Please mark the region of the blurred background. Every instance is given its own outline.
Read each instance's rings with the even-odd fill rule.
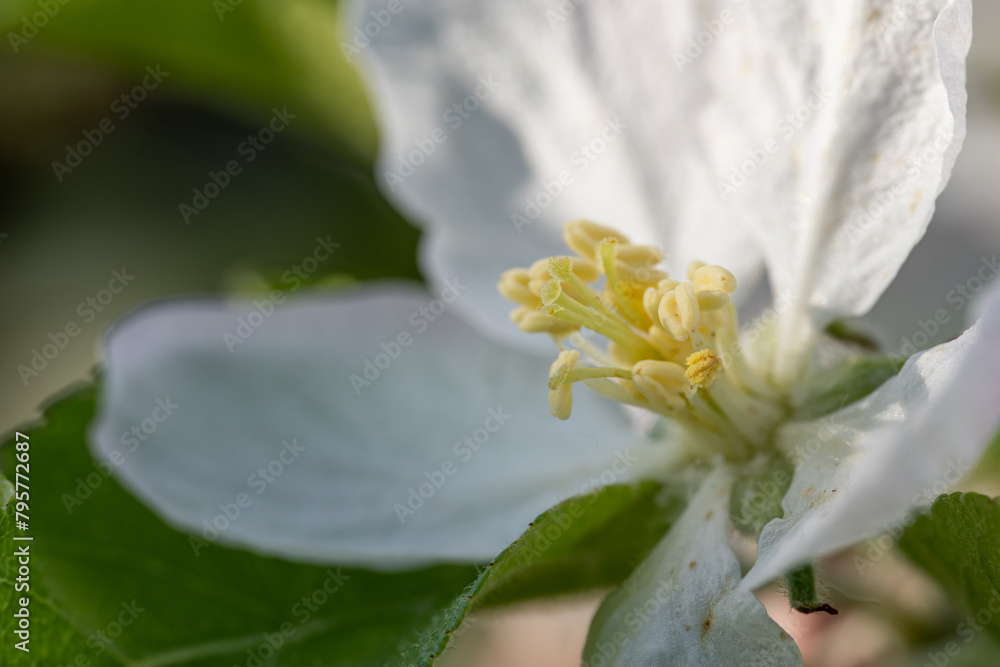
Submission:
[[[361,81],[342,52],[337,0],[1,0],[0,21],[5,44],[0,47],[0,280],[4,301],[0,340],[0,433],[36,417],[45,399],[86,378],[100,361],[100,338],[110,323],[127,311],[150,300],[202,293],[247,293],[278,282],[282,272],[312,252],[318,237],[330,237],[342,247],[305,278],[302,290],[386,276],[421,279],[414,255],[420,232],[385,201],[371,174],[379,139]],[[900,349],[919,319],[929,317],[985,257],[1000,251],[1000,63],[1000,2],[975,0],[975,39],[969,67],[969,129],[965,147],[929,232],[886,297],[862,323],[890,350]],[[455,664],[470,664],[475,651],[483,665],[575,664],[596,599],[589,599],[478,617],[451,655]],[[956,335],[965,325],[956,318],[925,343],[930,345]],[[814,664],[866,664],[832,654]],[[224,176],[227,162],[238,160],[241,172]],[[277,116],[281,132],[262,132]]]

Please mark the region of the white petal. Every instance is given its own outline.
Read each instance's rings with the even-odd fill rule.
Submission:
[[[970,109],[967,139],[957,160],[951,181],[939,199],[934,218],[921,242],[916,246],[892,284],[863,320],[863,325],[874,333],[884,349],[896,351],[906,348],[924,349],[960,335],[964,327],[964,317],[955,314],[964,310],[969,293],[974,294],[997,273],[1000,247],[1000,227],[997,223],[996,211],[1000,210],[1000,188],[996,187],[996,174],[1000,172],[1000,117],[981,112],[978,123],[974,111]],[[915,328],[914,322],[926,322],[923,327]]]
[[[728,543],[729,517],[728,503],[732,480],[731,472],[720,467],[707,478],[678,522],[623,585],[604,600],[595,617],[585,647],[584,664],[635,667],[662,665],[748,665],[765,666],[802,665],[802,658],[794,642],[768,616],[764,607],[749,590],[738,586],[741,574],[740,566]]]
[[[757,254],[735,222],[751,227],[764,250],[775,289],[792,300],[786,342],[801,338],[806,310],[818,324],[838,314],[862,314],[874,303],[925,230],[937,195],[945,184],[965,132],[964,60],[970,40],[970,0],[933,0],[905,10],[888,2],[737,2],[631,3],[626,10],[609,0],[554,6],[542,0],[474,4],[445,0],[407,7],[383,28],[372,22],[380,4],[360,0],[352,12],[356,31],[377,32],[363,49],[385,139],[379,172],[397,171],[412,152],[422,163],[390,193],[429,226],[424,269],[437,279],[457,271],[487,295],[496,272],[558,249],[556,225],[578,215],[621,226],[640,240],[663,242],[675,266],[696,258],[729,265],[741,279],[752,276]],[[513,333],[503,320],[507,304],[496,297],[470,300],[471,315],[494,336]],[[543,192],[563,171],[573,178],[530,225],[517,229],[510,218]],[[581,157],[579,149],[599,136],[608,120],[620,119],[626,126],[596,161]],[[476,111],[456,111],[465,99]],[[482,77],[500,84],[487,92]],[[735,184],[733,193],[719,191],[725,182]]]
[[[1000,424],[1000,285],[983,298],[981,320],[960,338],[912,357],[900,373],[863,401],[815,422],[789,425],[780,433],[781,443],[798,465],[792,485],[783,501],[785,516],[768,524],[761,534],[757,562],[744,582],[751,587],[760,586],[800,564],[882,532],[896,533],[910,507],[927,503],[954,484],[974,465]]]
[[[213,301],[167,303],[143,310],[122,322],[110,336],[99,420],[91,435],[95,454],[116,463],[117,473],[132,490],[172,523],[202,536],[206,521],[225,525],[220,541],[290,558],[391,568],[438,561],[472,561],[492,558],[522,532],[538,513],[604,475],[604,482],[619,481],[640,469],[641,446],[633,444],[628,420],[615,404],[578,390],[573,420],[566,424],[549,416],[546,401],[548,361],[507,350],[481,337],[451,313],[451,306],[412,286],[368,286],[337,297],[306,298],[278,306],[269,317],[262,317],[247,304],[227,305]],[[236,334],[240,319],[260,326],[230,353],[223,334]],[[169,417],[156,408],[158,400],[179,405]],[[282,453],[284,441],[305,448],[300,454]],[[416,512],[396,514],[412,502]]]
[[[361,52],[382,130],[382,151],[377,172],[389,195],[426,226],[423,269],[434,281],[460,274],[478,296],[460,305],[489,335],[510,337],[520,345],[526,341],[506,319],[511,306],[493,292],[498,273],[549,254],[565,254],[560,227],[567,220],[583,217],[620,228],[635,241],[662,245],[674,271],[683,271],[693,258],[727,266],[747,289],[758,274],[759,256],[726,204],[718,197],[704,142],[717,140],[715,130],[691,126],[711,92],[700,74],[675,66],[673,53],[700,30],[706,14],[697,3],[631,2],[628,7],[605,0],[558,4],[542,0],[469,3],[464,0],[436,0],[409,4],[381,28],[372,15],[385,7],[379,0],[360,0],[354,4],[349,41],[366,28],[375,35]],[[733,148],[742,151],[755,135],[740,132],[746,124],[742,119],[724,131]],[[423,162],[401,181],[386,179],[389,172],[398,174],[411,155]],[[535,220],[520,226],[511,219],[516,214]]]
[[[791,377],[808,336],[810,320],[817,327],[840,315],[861,315],[873,305],[926,230],[936,198],[946,184],[965,133],[966,98],[964,64],[971,38],[971,0],[934,0],[902,6],[888,1],[812,2],[752,2],[744,17],[706,53],[706,69],[721,94],[719,102],[707,109],[701,121],[706,128],[728,128],[745,118],[758,142],[748,146],[727,140],[712,142],[713,163],[753,165],[751,150],[762,160],[766,140],[772,140],[773,155],[731,197],[755,232],[764,252],[772,285],[791,304],[779,333],[785,366],[778,367],[778,377]],[[741,99],[752,114],[736,106]],[[740,65],[746,76],[734,76]]]

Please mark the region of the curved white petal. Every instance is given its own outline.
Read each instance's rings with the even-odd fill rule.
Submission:
[[[938,200],[934,218],[921,242],[916,246],[894,281],[862,322],[874,334],[885,349],[897,352],[902,349],[924,349],[960,335],[965,325],[963,312],[971,295],[978,293],[984,284],[995,277],[1000,267],[1000,227],[997,223],[996,211],[1000,210],[1000,188],[996,187],[995,174],[1000,173],[1000,118],[980,112],[978,120],[974,109],[970,109],[967,139],[957,160],[951,181]],[[923,328],[914,328],[913,322],[927,322]]]
[[[684,270],[692,259],[727,265],[748,288],[758,275],[759,256],[730,209],[718,196],[707,143],[724,139],[740,152],[754,137],[743,120],[725,128],[694,127],[707,103],[718,93],[696,68],[678,68],[673,53],[701,30],[712,4],[633,2],[626,6],[605,0],[561,4],[540,0],[514,0],[502,3],[437,0],[408,4],[382,28],[374,18],[386,6],[377,0],[358,0],[352,7],[348,41],[368,27],[373,35],[361,52],[382,130],[382,150],[377,171],[387,194],[427,226],[422,268],[434,281],[461,274],[478,296],[460,306],[479,328],[521,344],[529,341],[506,320],[511,305],[494,292],[498,274],[509,267],[529,264],[547,254],[565,254],[560,225],[580,216],[618,227],[636,241],[662,245],[673,271]],[[739,100],[739,113],[745,113],[747,100]]]
[[[982,299],[980,321],[959,338],[912,357],[899,374],[863,401],[815,422],[788,425],[780,434],[781,443],[797,466],[794,480],[783,501],[785,516],[768,524],[760,537],[757,561],[744,583],[755,588],[803,563],[881,532],[897,532],[900,522],[912,506],[928,503],[956,482],[974,465],[1000,424],[1000,285]]]
[[[741,573],[739,564],[729,545],[729,496],[733,476],[724,468],[718,468],[706,479],[681,518],[624,584],[604,600],[594,619],[585,646],[584,665],[643,667],[665,665],[705,666],[736,665],[781,666],[803,664],[801,656],[793,640],[770,619],[763,604],[748,590],[739,586]]]
[[[617,481],[638,471],[643,447],[633,443],[629,422],[618,406],[580,390],[572,421],[566,424],[549,416],[546,401],[548,360],[504,349],[478,335],[451,312],[452,306],[413,286],[364,286],[336,297],[311,297],[280,305],[266,318],[250,304],[193,301],[166,303],[142,310],[121,322],[110,334],[99,418],[91,434],[94,454],[115,464],[119,478],[167,520],[202,537],[214,538],[204,522],[222,529],[219,541],[294,559],[394,568],[432,562],[489,560],[519,535],[537,514],[596,481]],[[161,404],[176,405],[167,417]]]
[[[776,155],[737,194],[751,210],[766,212],[751,221],[763,245],[772,282],[779,293],[787,293],[791,307],[779,333],[786,363],[778,368],[778,377],[790,377],[808,334],[806,314],[820,327],[837,315],[861,315],[874,304],[926,230],[937,196],[946,184],[965,135],[965,60],[971,40],[971,0],[933,0],[903,7],[892,2],[824,2],[786,3],[784,10],[755,13],[756,22],[747,24],[747,34],[760,36],[732,55],[754,68],[764,68],[775,83],[759,104],[780,117],[779,132],[788,136]],[[737,90],[753,80],[736,83]]]

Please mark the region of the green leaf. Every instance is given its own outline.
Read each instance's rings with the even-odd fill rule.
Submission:
[[[996,639],[1000,639],[1000,509],[995,500],[976,493],[955,493],[938,497],[928,512],[919,516],[900,538],[899,544],[903,552],[934,579],[956,600],[970,612],[969,618],[963,622],[966,629],[982,626]]]
[[[374,156],[376,136],[374,122],[357,73],[341,52],[341,28],[336,0],[286,0],[278,3],[265,0],[193,0],[88,0],[84,2],[57,2],[40,28],[27,25],[41,9],[36,0],[17,0],[0,12],[0,26],[7,42],[11,33],[29,36],[25,43],[18,42],[16,57],[50,56],[52,52],[92,58],[122,69],[131,78],[142,79],[146,68],[159,66],[169,74],[164,86],[187,95],[196,94],[220,107],[254,119],[254,124],[270,116],[271,107],[287,105],[293,113],[303,113],[305,120],[365,162]]]
[[[653,548],[681,513],[685,505],[682,495],[657,483],[648,482],[634,485],[614,485],[564,501],[539,516],[524,534],[483,570],[477,580],[429,624],[419,639],[402,657],[398,665],[431,665],[443,651],[470,611],[477,608],[542,595],[549,595],[596,587],[608,587],[621,583]]]
[[[480,572],[473,566],[437,566],[413,572],[386,574],[359,569],[293,563],[208,543],[169,527],[119,485],[89,456],[84,435],[94,414],[96,389],[86,386],[48,407],[44,425],[30,430],[32,568],[37,581],[51,592],[46,602],[69,622],[59,621],[60,640],[70,653],[96,659],[98,647],[121,662],[146,666],[243,664],[255,656],[266,663],[271,652],[283,667],[326,665],[430,664],[471,608],[612,585],[622,582],[663,535],[683,505],[680,496],[655,483],[612,486],[564,502],[545,513],[490,566]],[[11,471],[15,454],[13,438],[0,448],[1,468]],[[98,632],[116,636],[112,644],[102,641]],[[114,625],[123,614],[129,625],[120,629]]]
[[[15,504],[6,502],[15,489],[6,478],[0,475],[0,494],[5,506],[0,517],[0,637],[4,638],[0,649],[1,663],[7,667],[30,667],[45,665],[73,665],[85,646],[87,638],[52,607],[36,567],[31,541],[13,539],[29,535],[15,529]],[[20,618],[14,616],[26,607],[30,624],[27,637],[14,634],[20,630]],[[104,655],[100,657],[90,656],[90,667],[109,667],[119,663]],[[17,552],[25,548],[29,551],[26,576],[18,572],[22,564]],[[28,639],[25,652],[15,646]],[[26,606],[19,603],[26,598],[28,602]]]
[[[67,650],[94,659],[100,646],[123,661],[147,665],[245,664],[253,654],[261,658],[273,651],[283,666],[314,665],[380,665],[400,652],[416,628],[449,602],[477,575],[474,566],[440,566],[409,573],[385,574],[356,569],[298,564],[204,543],[169,527],[103,472],[88,454],[83,435],[94,413],[95,389],[86,387],[48,408],[44,426],[30,430],[32,575],[44,580],[52,605],[78,629]],[[4,471],[13,469],[13,440],[0,453]],[[119,634],[110,645],[103,642],[96,633]],[[98,637],[92,649],[79,639],[88,636]],[[129,624],[120,630],[115,625],[121,618]]]
[[[830,369],[812,376],[793,398],[794,418],[799,420],[814,419],[831,413],[864,398],[874,391],[886,381],[898,373],[905,363],[905,359],[888,357],[863,356],[847,359]]]

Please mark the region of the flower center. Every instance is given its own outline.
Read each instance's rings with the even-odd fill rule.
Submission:
[[[775,391],[745,360],[739,344],[739,322],[729,295],[738,288],[735,276],[720,266],[691,263],[686,281],[673,280],[659,267],[665,257],[657,248],[630,243],[621,232],[587,221],[573,221],[564,226],[564,241],[577,255],[545,258],[528,267],[504,271],[497,287],[503,296],[519,305],[511,314],[511,320],[524,332],[550,334],[561,351],[550,370],[549,402],[552,415],[567,420],[572,410],[572,384],[582,382],[606,397],[660,414],[696,435],[699,449],[708,457],[719,453],[731,459],[745,459],[769,445],[773,430],[784,415]],[[589,340],[592,331],[608,341],[603,347]]]

